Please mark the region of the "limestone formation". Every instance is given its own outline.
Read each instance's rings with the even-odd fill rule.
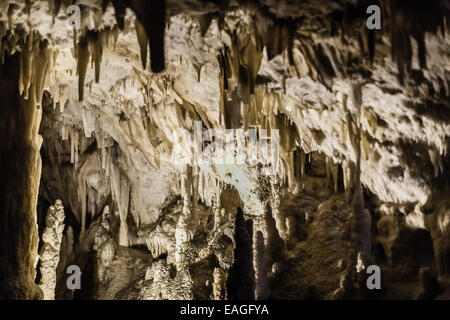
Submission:
[[[56,280],[57,282],[56,271],[60,258],[60,252],[64,226],[64,217],[65,219],[64,209],[61,200],[57,200],[54,205],[49,208],[46,219],[46,226],[43,232],[42,239],[43,242],[40,251],[40,266],[41,278],[39,284],[39,286],[43,292],[44,296],[44,300],[54,300],[55,296]]]
[[[358,298],[405,299],[434,298],[446,293],[450,272],[450,158],[450,71],[449,0],[409,1],[389,0],[377,1],[382,10],[381,29],[367,30],[367,0],[297,0],[219,1],[139,0],[107,1],[0,0],[0,197],[0,299],[227,299],[337,299]],[[376,296],[356,290],[358,253],[370,255],[385,275],[386,288]],[[66,266],[76,263],[83,271],[83,288],[72,292],[66,288]],[[49,212],[54,224],[47,224],[44,211],[57,199],[61,200]],[[69,5],[79,6],[80,17],[66,16]],[[443,293],[431,289],[437,282]],[[65,218],[59,220],[63,205]]]

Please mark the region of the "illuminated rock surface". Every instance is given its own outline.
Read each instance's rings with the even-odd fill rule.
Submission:
[[[3,100],[0,115],[0,172],[3,183],[0,191],[1,239],[0,264],[1,298],[52,298],[52,290],[58,299],[211,299],[248,297],[285,299],[315,299],[365,296],[362,290],[347,290],[346,277],[353,278],[357,251],[368,250],[383,272],[383,291],[377,298],[412,298],[425,296],[427,276],[429,267],[439,275],[437,282],[445,288],[450,272],[450,157],[450,42],[448,34],[450,12],[448,0],[412,1],[409,6],[395,0],[380,1],[383,9],[382,30],[369,31],[366,27],[366,1],[348,0],[260,1],[75,1],[81,8],[81,27],[76,32],[69,26],[66,11],[70,1],[32,1],[0,0],[0,94]],[[206,130],[238,129],[224,153],[252,151],[248,135],[253,131],[259,142],[257,163],[234,164],[191,162],[187,164],[180,159],[212,145]],[[39,234],[42,240],[41,267],[45,269],[45,212],[59,198],[65,214],[63,238],[56,237],[59,265],[50,268],[56,275],[56,288],[44,285],[47,272],[42,271],[40,289],[35,284]],[[82,290],[67,290],[65,266],[77,264],[83,271]],[[274,167],[262,157],[279,159],[275,173],[267,175]],[[244,281],[235,277],[237,270],[245,270]],[[236,253],[246,258],[237,265]],[[235,224],[236,212],[244,212]],[[195,144],[200,133],[203,143]]]

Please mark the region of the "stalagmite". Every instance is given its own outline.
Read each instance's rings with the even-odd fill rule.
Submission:
[[[276,222],[272,215],[272,210],[269,202],[268,204],[267,202],[263,219],[262,231],[265,238],[265,249],[267,262],[267,266],[271,266],[276,261],[278,256],[279,256],[283,249],[284,245],[283,241],[280,236],[276,226]]]
[[[73,228],[70,226],[68,226],[66,234],[67,240],[66,242],[67,246],[66,251],[67,257],[70,257],[73,251],[74,239]]]
[[[192,179],[192,168],[190,165],[186,165],[181,176],[181,193],[183,200],[183,214],[190,215],[191,211]]]
[[[272,210],[271,211],[276,223],[276,227],[281,238],[285,241],[287,241],[288,237],[287,231],[286,218],[284,214],[280,209],[279,211],[280,205],[280,203],[279,186],[273,183],[272,185],[271,196],[271,206]]]
[[[110,167],[111,171],[111,191],[114,196],[114,198],[117,202],[119,216],[120,220],[119,233],[119,244],[122,246],[129,246],[128,237],[128,231],[127,220],[129,204],[130,196],[130,185],[127,177],[121,173],[120,169],[118,167],[116,163]]]
[[[65,219],[64,209],[60,200],[56,200],[55,205],[49,208],[46,219],[46,225],[42,237],[43,244],[40,251],[40,264],[41,278],[39,284],[39,286],[42,290],[44,294],[44,300],[55,300],[56,276],[56,271],[60,258],[60,248],[62,240],[62,235],[64,228],[64,217]]]
[[[294,217],[290,216],[286,218],[288,240],[293,240],[297,235],[297,223]]]
[[[216,300],[224,300],[225,298],[226,284],[227,275],[225,271],[221,268],[215,268],[213,274],[214,279],[213,286],[213,299]]]
[[[267,264],[268,262],[267,257],[266,248],[264,244],[264,240],[263,233],[259,230],[256,234],[256,240],[254,246],[254,256],[255,278],[255,298],[258,300],[267,300],[270,294],[269,289],[269,281],[267,273],[268,268]]]
[[[199,219],[198,214],[198,207],[197,209],[199,198],[199,168],[198,166],[194,166],[192,170],[192,176],[193,174],[192,181],[192,206],[191,210],[192,222],[194,230],[193,229],[194,233]]]
[[[218,204],[218,200],[214,199],[217,197],[214,197],[213,200],[212,208],[214,221],[214,230],[216,230],[221,224],[222,223],[221,218],[221,209],[219,205]]]
[[[193,184],[193,170],[190,165],[186,165],[181,176],[181,192],[183,199],[183,209],[182,213],[179,218],[176,228],[175,235],[176,242],[175,255],[175,260],[178,265],[183,262],[184,243],[192,240],[193,234],[193,228],[197,223],[197,221],[193,221],[192,206],[191,195],[193,191],[197,193],[197,201],[198,199],[198,191],[194,191]],[[198,186],[198,174],[197,176],[197,188]]]
[[[87,189],[86,182],[82,177],[82,182],[80,186],[79,194],[81,205],[81,211],[82,209],[81,216],[81,224],[80,239],[82,239],[84,235],[84,233],[86,229],[86,221],[87,201]]]
[[[43,138],[38,133],[40,124],[42,108],[37,110],[34,97],[36,93],[35,89],[29,91],[32,96],[28,101],[23,95],[19,96],[19,74],[21,53],[16,53],[12,55],[3,47],[4,64],[0,64],[0,74],[2,78],[2,85],[0,85],[0,94],[2,98],[2,108],[0,108],[0,117],[3,121],[0,127],[0,148],[2,156],[0,162],[0,172],[3,182],[0,188],[0,217],[2,229],[0,233],[1,241],[0,256],[3,263],[0,264],[0,299],[42,299],[42,292],[35,283],[38,244],[37,219],[36,209],[38,198],[41,169],[41,158],[39,152]],[[21,51],[27,51],[26,47],[22,47]]]
[[[253,242],[246,225],[245,219],[241,210],[238,209],[235,221],[235,239],[234,262],[229,272],[227,283],[227,300],[253,300],[255,296],[255,277],[253,265]]]

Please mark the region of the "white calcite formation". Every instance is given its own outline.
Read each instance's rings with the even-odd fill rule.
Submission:
[[[64,212],[64,208],[60,200],[56,200],[55,205],[49,208],[46,219],[46,226],[43,232],[42,239],[43,243],[39,254],[40,258],[40,267],[41,277],[39,285],[44,294],[44,300],[55,300],[55,290],[57,278],[56,271],[60,258],[60,252],[64,226],[64,220],[65,216]]]

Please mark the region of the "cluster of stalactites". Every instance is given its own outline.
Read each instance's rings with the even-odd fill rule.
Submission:
[[[79,101],[83,101],[84,97],[84,87],[89,61],[95,68],[95,82],[99,84],[100,78],[100,72],[104,48],[112,44],[115,46],[119,33],[117,26],[113,28],[107,26],[100,30],[88,30],[81,34],[78,43],[77,40],[77,32],[74,28],[74,48],[73,53],[77,61],[77,69],[79,93]]]
[[[383,24],[380,30],[369,30],[366,26],[367,16],[366,11],[368,6],[364,3],[360,3],[355,6],[348,6],[345,12],[335,11],[331,17],[331,35],[336,36],[340,29],[344,36],[356,36],[363,55],[368,54],[370,61],[373,62],[375,55],[375,49],[377,38],[381,38],[381,32],[387,31],[390,37],[391,43],[391,50],[392,60],[397,64],[399,82],[403,85],[407,75],[411,73],[412,69],[413,53],[412,39],[416,40],[418,50],[417,54],[420,68],[427,69],[427,53],[425,35],[428,32],[434,34],[440,33],[445,37],[446,30],[449,26],[448,22],[450,18],[450,7],[446,1],[437,0],[423,1],[380,0],[373,3],[381,6],[382,10],[382,20]]]
[[[150,251],[153,257],[157,258],[163,254],[168,254],[170,253],[168,249],[167,240],[165,236],[160,236],[157,232],[153,232],[152,235],[145,238],[145,243],[147,247]]]
[[[110,178],[112,172],[117,180],[113,153],[115,152],[114,144],[114,140],[101,129],[101,124],[98,118],[95,117],[95,113],[82,108],[83,131],[80,132],[76,126],[69,124],[61,124],[59,132],[63,142],[66,141],[70,144],[70,162],[73,166],[73,172],[76,179],[78,198],[81,205],[81,216],[76,214],[81,224],[82,235],[86,227],[86,216],[89,211],[92,219],[96,213],[96,193],[93,188],[89,184],[89,176],[93,168],[102,168],[102,174],[107,181],[112,181]],[[99,151],[99,156],[95,154],[87,157],[80,154],[81,146],[92,140],[94,137]],[[58,163],[64,162],[62,149],[58,153]],[[116,185],[111,184],[111,191],[116,190]]]
[[[26,32],[22,28],[14,31],[7,30],[4,24],[0,22],[0,57],[1,63],[4,63],[5,55],[11,55],[17,52],[20,54],[20,68],[18,84],[18,91],[24,102],[24,106],[27,110],[27,117],[26,136],[38,145],[40,139],[38,133],[42,112],[42,102],[44,89],[49,87],[51,73],[54,68],[57,55],[57,51],[52,49],[47,40],[43,39],[39,33],[35,31]]]
[[[120,30],[124,30],[125,24],[125,15],[127,7],[131,8],[137,16],[135,22],[136,32],[139,46],[141,50],[141,58],[144,70],[146,68],[148,47],[150,45],[151,65],[152,71],[156,73],[163,71],[165,68],[164,45],[164,35],[166,24],[166,15],[165,0],[158,0],[156,1],[145,1],[141,2],[127,1],[112,1],[115,13],[117,23],[114,27],[106,26],[98,30],[88,30],[85,21],[82,19],[82,33],[77,42],[77,30],[74,28],[74,57],[78,59],[77,68],[77,74],[79,77],[79,100],[82,101],[84,97],[84,86],[88,64],[90,59],[95,66],[95,82],[98,83],[100,78],[100,71],[103,52],[104,47],[113,42],[115,46]],[[102,10],[95,10],[95,24],[99,26],[103,14],[111,1],[102,1]],[[49,8],[53,8],[53,18],[55,18],[61,7],[61,0],[57,0],[53,4],[52,0]],[[88,15],[84,11],[81,17],[87,19]],[[3,29],[0,26],[0,35]]]
[[[448,22],[450,19],[450,7],[446,1],[441,1],[437,0],[425,2],[421,1],[416,1],[406,3],[396,0],[388,0],[386,4],[386,10],[389,14],[388,24],[390,31],[393,59],[397,64],[399,75],[399,81],[403,84],[405,76],[411,73],[412,67],[413,54],[411,42],[411,37],[417,42],[418,54],[418,59],[420,68],[427,69],[427,53],[425,37],[425,33],[428,32],[435,34],[440,30],[445,37],[446,30],[449,26]]]
[[[241,102],[248,105],[250,102],[250,96],[254,94],[256,78],[260,67],[263,55],[262,52],[263,46],[262,41],[255,26],[253,31],[246,39],[242,39],[235,33],[225,38],[224,45],[217,58],[220,68],[220,76],[219,80],[221,92],[220,109],[220,122],[227,128],[239,128],[241,119],[239,110]]]

